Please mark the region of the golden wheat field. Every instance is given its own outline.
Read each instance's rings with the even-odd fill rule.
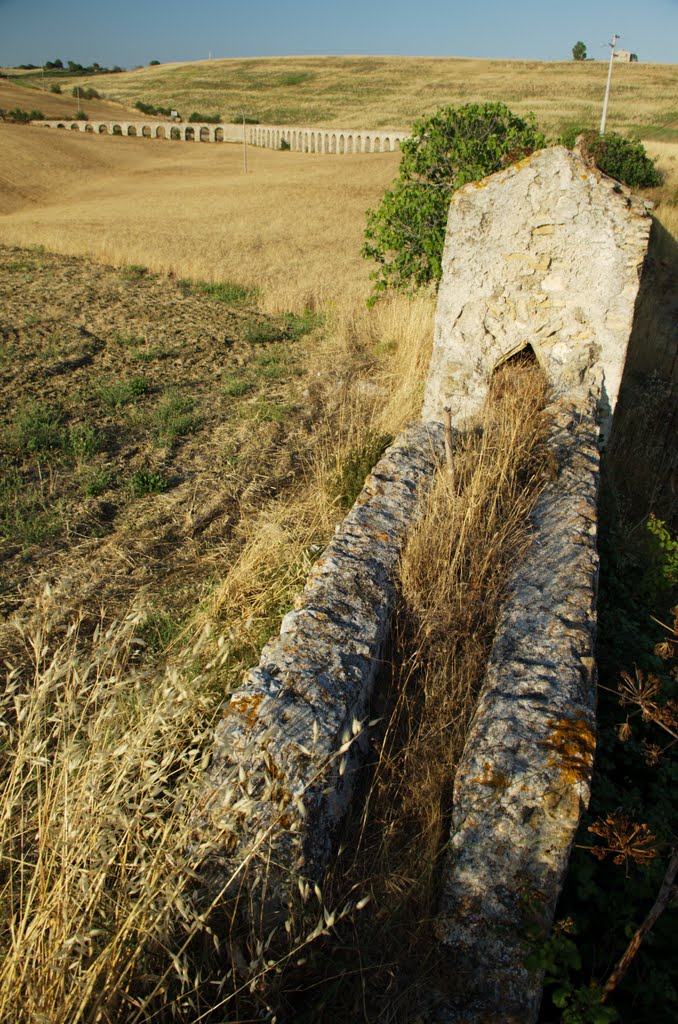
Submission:
[[[110,264],[140,263],[154,271],[210,281],[232,280],[261,290],[265,301],[277,308],[290,309],[346,298],[360,302],[369,295],[369,268],[360,255],[365,210],[374,204],[397,171],[398,154],[372,154],[346,158],[248,148],[248,175],[243,175],[243,153],[237,145],[198,145],[180,142],[89,136],[59,130],[3,126],[3,147],[7,158],[1,172],[0,241],[22,245],[40,245],[57,252],[88,255]]]

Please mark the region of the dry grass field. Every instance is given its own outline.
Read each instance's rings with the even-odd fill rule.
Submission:
[[[219,112],[226,122],[235,119],[243,109],[261,122],[355,128],[406,128],[417,118],[447,104],[501,100],[522,115],[532,110],[543,128],[554,133],[570,122],[596,127],[599,123],[607,71],[607,62],[542,62],[410,57],[331,57],[327,56],[216,60],[148,67],[121,74],[76,79],[131,107],[138,100],[159,105],[173,104],[185,118],[194,110],[203,113]],[[635,131],[647,138],[665,126],[678,130],[678,65],[640,64],[615,65],[608,123],[610,129]]]
[[[397,154],[337,157],[251,149],[245,177],[240,147],[107,137],[0,124],[0,311],[2,620],[0,634],[7,685],[0,706],[0,847],[6,866],[0,877],[0,1019],[11,1024],[232,1020],[267,1012],[263,982],[239,1017],[233,995],[241,985],[227,954],[193,903],[190,808],[209,752],[212,715],[273,631],[386,438],[418,412],[432,334],[434,295],[389,297],[368,310],[369,267],[359,255],[365,214],[397,172]],[[130,105],[137,99],[227,114],[227,102],[264,119],[364,126],[401,125],[445,102],[499,98],[555,127],[596,108],[603,66],[374,58],[292,58],[278,61],[230,61],[149,68],[90,82]],[[612,127],[665,125],[675,118],[676,68],[638,65],[614,69],[629,91],[623,122],[613,113]],[[474,468],[488,456],[482,443],[468,454],[447,510],[457,534],[479,538],[479,565],[490,542],[471,517],[484,508]],[[649,194],[667,231],[678,234],[678,145],[667,136],[649,147],[666,173],[666,184]],[[409,572],[425,605],[430,586],[431,540],[418,538]],[[373,890],[386,900],[396,897],[418,852],[416,835],[404,867],[393,861]],[[488,446],[501,454],[513,446],[515,423],[501,414],[503,441]],[[386,753],[403,777],[419,772],[401,749]],[[253,961],[266,976],[268,955],[254,944]],[[511,480],[501,459],[494,474]],[[468,514],[457,499],[467,489]],[[397,731],[411,723],[406,708]]]
[[[369,268],[360,255],[365,210],[376,202],[398,169],[398,154],[357,155],[350,158],[248,148],[248,175],[244,177],[242,149],[234,145],[207,145],[108,136],[93,138],[80,133],[9,125],[0,127],[5,160],[1,172],[0,241],[21,245],[42,245],[51,251],[86,255],[111,264],[139,263],[154,271],[210,281],[235,280],[248,287],[257,287],[267,308],[296,309],[338,300],[360,303],[369,293]]]

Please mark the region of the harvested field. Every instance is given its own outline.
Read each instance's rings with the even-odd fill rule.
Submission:
[[[375,204],[397,171],[399,154],[336,156],[293,153],[249,148],[249,175],[242,174],[243,155],[240,146],[176,142],[107,136],[95,138],[82,134],[35,127],[0,125],[2,147],[8,158],[1,172],[0,243],[35,245],[66,254],[83,254],[109,264],[140,263],[155,272],[216,282],[230,279],[258,291],[267,308],[298,311],[330,301],[353,305],[364,301],[370,292],[369,267],[360,255],[366,208]]]

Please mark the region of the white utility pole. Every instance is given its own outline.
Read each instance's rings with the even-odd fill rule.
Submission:
[[[242,113],[243,135],[243,147],[244,169],[244,174],[247,175],[248,168],[247,167],[247,152],[246,129],[246,115],[244,110]]]
[[[616,42],[620,37],[618,34],[613,34],[612,41],[608,44],[611,48],[610,58],[604,102],[600,128],[600,135],[604,134],[605,128],[610,89],[613,59],[614,58]]]

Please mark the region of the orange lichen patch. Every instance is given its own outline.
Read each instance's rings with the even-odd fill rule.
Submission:
[[[487,786],[495,791],[498,796],[504,793],[510,784],[510,779],[502,771],[497,771],[491,763],[486,762],[480,775],[473,781],[479,784]]]
[[[595,731],[592,723],[585,713],[579,712],[570,717],[564,717],[560,719],[550,719],[548,724],[552,731],[550,736],[540,745],[550,752],[548,765],[557,769],[560,773],[564,782],[570,784],[586,781],[590,778],[595,750]]]
[[[248,726],[253,727],[256,720],[258,709],[264,698],[264,694],[242,695],[236,694],[232,697],[225,714],[227,716],[239,715],[246,719]]]

